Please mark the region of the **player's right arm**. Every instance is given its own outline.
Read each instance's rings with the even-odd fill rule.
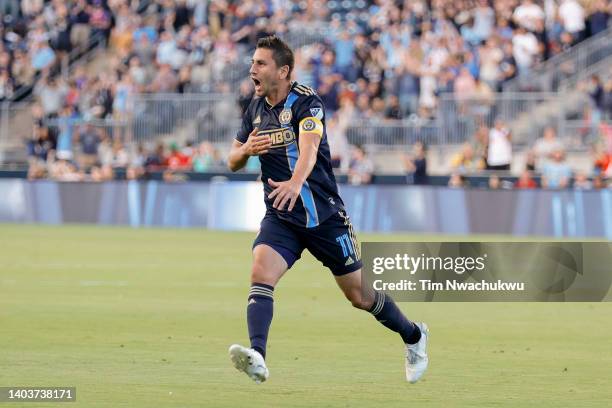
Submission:
[[[237,171],[245,166],[250,156],[260,155],[267,153],[271,145],[271,141],[270,137],[266,135],[261,136],[257,136],[258,128],[254,128],[244,143],[242,143],[236,139],[233,142],[228,158],[228,167],[233,172]]]

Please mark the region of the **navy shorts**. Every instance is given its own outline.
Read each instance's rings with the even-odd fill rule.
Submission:
[[[261,223],[260,231],[253,244],[253,248],[260,244],[265,244],[276,250],[286,260],[289,269],[301,256],[304,249],[308,249],[311,254],[332,272],[337,277],[357,270],[362,267],[360,249],[349,218],[343,209],[315,227],[311,228],[302,227],[280,219],[272,212],[267,212]]]

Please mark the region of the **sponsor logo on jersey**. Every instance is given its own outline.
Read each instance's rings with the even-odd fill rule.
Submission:
[[[252,125],[257,125],[261,123],[261,119],[259,114],[252,123],[254,124]]]
[[[276,148],[283,147],[292,143],[295,141],[295,134],[292,129],[288,128],[284,128],[282,129],[274,129],[259,131],[257,136],[267,135],[270,139],[272,143],[271,148]]]

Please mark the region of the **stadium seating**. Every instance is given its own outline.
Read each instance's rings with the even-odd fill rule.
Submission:
[[[151,156],[157,143],[178,142],[186,153],[193,154],[195,144],[213,142],[202,150],[223,153],[238,124],[239,110],[225,105],[235,99],[248,100],[250,84],[245,79],[251,52],[258,37],[277,32],[296,49],[296,79],[317,89],[325,103],[330,121],[328,134],[345,162],[338,171],[349,170],[352,145],[364,145],[378,173],[404,172],[403,160],[388,161],[384,152],[402,150],[401,156],[409,156],[410,146],[419,140],[429,145],[429,173],[448,175],[451,158],[485,126],[489,128],[501,118],[513,135],[514,158],[511,170],[516,176],[522,172],[522,161],[547,125],[556,127],[575,169],[593,170],[586,165],[610,149],[606,134],[612,115],[612,75],[607,69],[612,28],[607,28],[610,11],[597,3],[579,5],[585,16],[581,21],[570,21],[559,5],[559,17],[539,3],[513,1],[471,2],[435,1],[431,3],[349,0],[327,2],[324,8],[308,2],[260,3],[168,1],[80,1],[66,13],[65,6],[55,2],[14,12],[4,31],[13,68],[19,78],[27,78],[22,60],[35,58],[42,76],[35,88],[36,110],[43,107],[43,115],[21,115],[19,119],[4,120],[2,143],[14,137],[29,140],[30,154],[37,143],[36,129],[17,135],[9,130],[24,128],[23,122],[35,120],[38,127],[47,128],[50,139],[58,138],[64,125],[78,130],[89,124],[97,129],[100,140],[121,138],[127,152],[138,162],[138,155]],[[67,70],[49,86],[54,55],[85,47],[95,31],[107,48],[96,56],[103,69],[83,68]],[[221,169],[220,153],[213,153],[210,169]],[[60,107],[68,103],[73,106],[69,119],[62,116]],[[552,94],[530,93],[496,93],[500,91],[556,91]],[[25,56],[18,51],[29,43],[35,51]],[[2,115],[16,119],[7,105]],[[73,143],[72,149],[79,155],[80,144]],[[10,95],[11,86],[5,86],[5,95]],[[16,84],[11,72],[8,82]],[[231,122],[217,118],[235,117]],[[532,42],[538,46],[527,52]],[[232,94],[240,88],[241,97]],[[53,94],[59,102],[51,104]]]

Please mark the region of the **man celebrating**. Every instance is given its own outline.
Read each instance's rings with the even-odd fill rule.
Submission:
[[[303,250],[307,249],[332,272],[340,288],[354,307],[370,312],[380,323],[399,334],[406,345],[406,379],[415,383],[424,373],[428,364],[426,349],[428,330],[424,323],[413,323],[404,316],[391,298],[380,292],[362,290],[360,249],[350,221],[340,197],[332,169],[325,125],[325,114],[322,101],[311,88],[291,81],[291,75],[294,65],[293,53],[286,43],[275,36],[259,39],[252,61],[250,75],[255,87],[255,96],[244,114],[242,126],[232,146],[228,159],[229,169],[236,171],[244,167],[250,156],[259,156],[267,211],[261,223],[260,231],[253,245],[253,260],[251,276],[251,288],[248,296],[247,319],[251,348],[235,344],[230,347],[229,354],[234,366],[258,383],[265,381],[270,374],[265,363],[267,338],[272,318],[274,288],[282,276],[300,257]]]

